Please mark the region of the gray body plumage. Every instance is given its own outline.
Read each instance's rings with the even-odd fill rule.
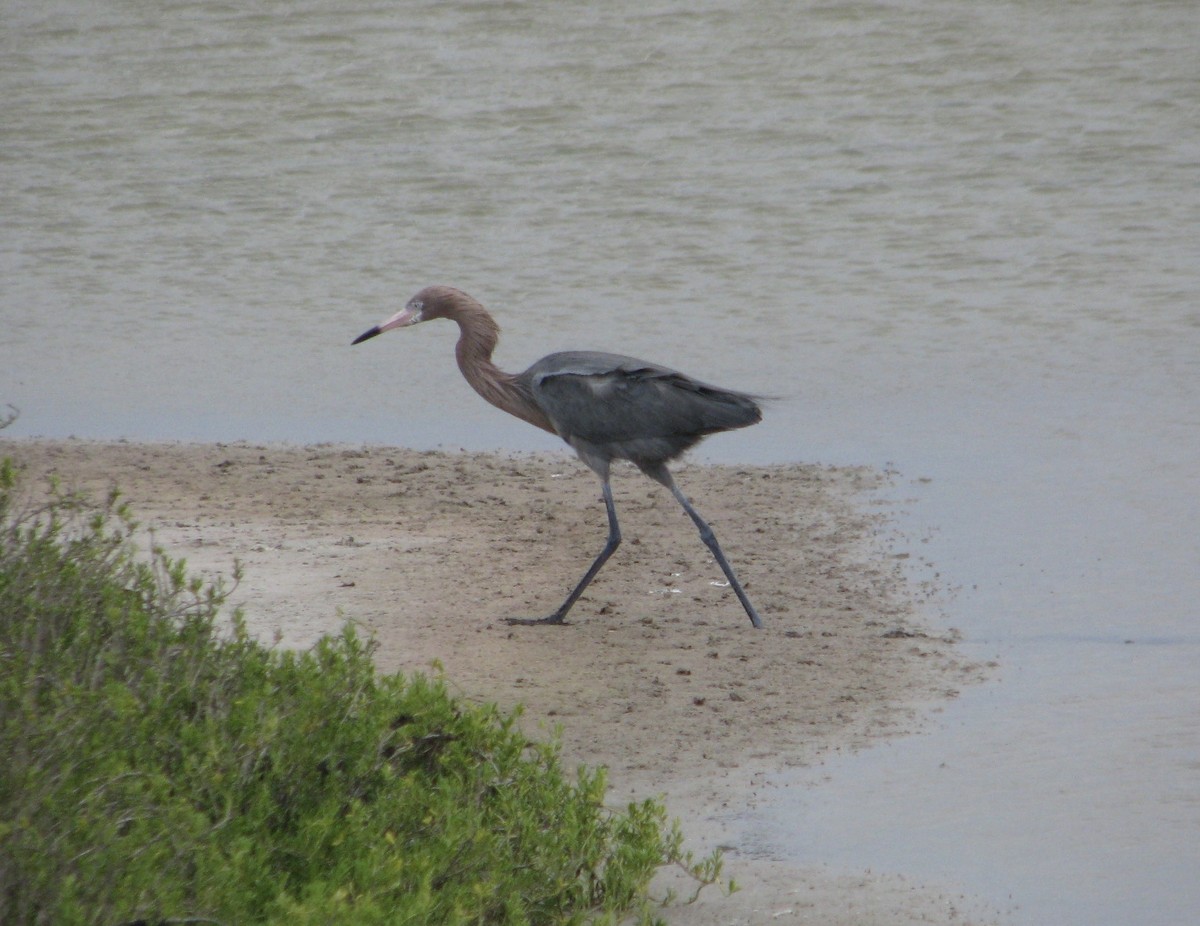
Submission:
[[[593,469],[607,469],[607,459],[626,459],[645,469],[673,460],[710,434],[752,425],[761,420],[761,410],[753,396],[701,382],[670,368],[624,355],[589,351],[569,351],[547,355],[517,377],[562,436]]]

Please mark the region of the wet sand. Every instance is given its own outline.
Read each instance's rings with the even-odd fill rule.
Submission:
[[[726,848],[726,873],[744,888],[729,897],[710,887],[695,904],[667,909],[668,922],[707,925],[788,922],[879,924],[988,922],[997,918],[963,898],[893,876],[796,869],[729,840],[723,822],[777,799],[771,774],[920,728],[923,716],[987,673],[955,654],[954,633],[924,625],[920,601],[931,592],[906,581],[887,517],[870,499],[885,477],[869,469],[808,466],[678,466],[678,481],[712,525],[766,625],[755,632],[689,520],[669,494],[631,469],[615,472],[614,493],[625,541],[562,627],[512,627],[502,618],[552,612],[602,545],[607,527],[595,477],[571,457],[422,452],[382,447],[6,440],[0,450],[27,468],[30,487],[47,474],[99,494],[116,484],[154,540],[207,576],[228,575],[236,558],[246,571],[232,598],[260,639],[302,648],[351,619],[379,642],[377,663],[384,671],[440,671],[463,698],[524,709],[522,724],[535,737],[560,729],[565,760],[609,767],[613,801],[661,794],[697,851]]]

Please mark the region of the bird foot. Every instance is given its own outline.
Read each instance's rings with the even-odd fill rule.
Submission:
[[[524,626],[547,625],[555,625],[566,626],[565,615],[554,614],[543,618],[518,618],[512,617],[503,619],[505,623],[511,625]]]

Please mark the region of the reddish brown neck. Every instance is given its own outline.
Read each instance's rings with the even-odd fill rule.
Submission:
[[[475,391],[491,404],[542,429],[555,433],[548,419],[534,401],[526,386],[515,376],[498,369],[491,359],[499,338],[499,327],[489,313],[475,300],[468,297],[456,300],[452,309],[445,312],[445,316],[459,323],[460,337],[456,346],[456,359],[462,374]]]

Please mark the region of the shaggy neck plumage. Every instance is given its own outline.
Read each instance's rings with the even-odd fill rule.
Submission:
[[[499,338],[499,326],[483,306],[469,297],[456,299],[452,310],[445,315],[459,324],[460,336],[456,346],[456,360],[464,377],[480,396],[493,405],[535,426],[554,433],[553,427],[518,377],[500,370],[491,359]]]

